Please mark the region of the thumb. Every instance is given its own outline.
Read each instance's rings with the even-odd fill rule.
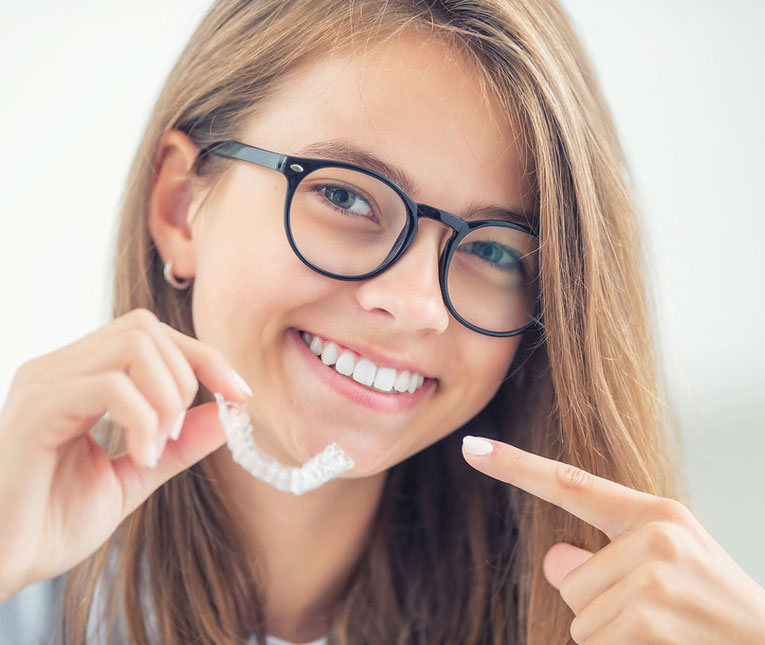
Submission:
[[[226,436],[218,415],[218,405],[214,401],[188,409],[177,441],[168,440],[156,467],[152,468],[138,464],[126,452],[112,460],[114,472],[123,489],[123,519],[137,508],[151,493],[177,474],[193,465],[212,452],[226,443]]]
[[[543,561],[543,569],[545,577],[552,586],[559,590],[562,581],[570,572],[591,558],[594,554],[588,551],[564,542],[560,542],[552,546],[548,551]]]

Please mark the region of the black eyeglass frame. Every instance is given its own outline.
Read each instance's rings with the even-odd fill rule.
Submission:
[[[450,313],[462,324],[476,332],[495,337],[508,337],[521,334],[541,322],[538,297],[535,305],[536,313],[528,323],[520,328],[507,332],[498,332],[481,328],[469,322],[457,312],[451,301],[446,284],[446,278],[453,254],[462,239],[470,232],[488,226],[499,226],[515,229],[530,235],[538,240],[539,236],[534,230],[515,223],[502,220],[484,220],[466,221],[456,215],[428,205],[415,202],[401,187],[383,175],[371,169],[340,161],[300,157],[277,153],[232,140],[214,142],[201,150],[198,157],[209,154],[235,159],[278,171],[284,175],[287,181],[284,212],[284,225],[289,244],[299,259],[307,266],[321,275],[343,281],[358,281],[371,278],[381,273],[402,257],[413,241],[418,231],[418,222],[420,218],[432,219],[451,228],[453,232],[447,242],[439,260],[439,279],[441,294]],[[407,215],[406,235],[402,243],[398,241],[382,264],[374,271],[358,276],[347,276],[331,273],[313,264],[304,257],[298,248],[292,235],[290,223],[290,208],[296,189],[305,176],[317,170],[332,167],[352,170],[378,179],[391,188],[405,202]]]

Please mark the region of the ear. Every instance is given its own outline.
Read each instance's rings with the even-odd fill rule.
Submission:
[[[193,184],[191,170],[198,153],[198,148],[186,134],[179,130],[171,130],[162,137],[157,153],[155,167],[154,178],[149,201],[148,224],[151,235],[164,263],[172,260],[174,276],[180,279],[194,276],[196,263],[195,243],[189,223],[202,203],[203,193]]]

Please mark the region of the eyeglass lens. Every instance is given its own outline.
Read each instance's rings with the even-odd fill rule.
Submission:
[[[303,257],[316,267],[338,276],[355,277],[373,272],[386,262],[396,247],[402,243],[408,220],[406,203],[390,186],[367,174],[344,168],[326,167],[307,174],[296,188],[290,207],[289,226],[295,244]],[[455,311],[468,322],[484,330],[503,333],[522,328],[532,320],[537,294],[537,239],[518,229],[493,225],[488,225],[473,230],[462,239],[452,256],[446,279],[446,289]]]

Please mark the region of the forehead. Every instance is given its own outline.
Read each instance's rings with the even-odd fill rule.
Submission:
[[[289,154],[299,154],[323,141],[346,142],[370,151],[414,179],[413,198],[452,211],[481,200],[520,210],[530,210],[530,178],[525,176],[516,133],[497,103],[483,93],[480,72],[464,55],[435,38],[411,33],[397,36],[361,51],[316,56],[295,69],[266,103],[245,133],[247,143]]]

